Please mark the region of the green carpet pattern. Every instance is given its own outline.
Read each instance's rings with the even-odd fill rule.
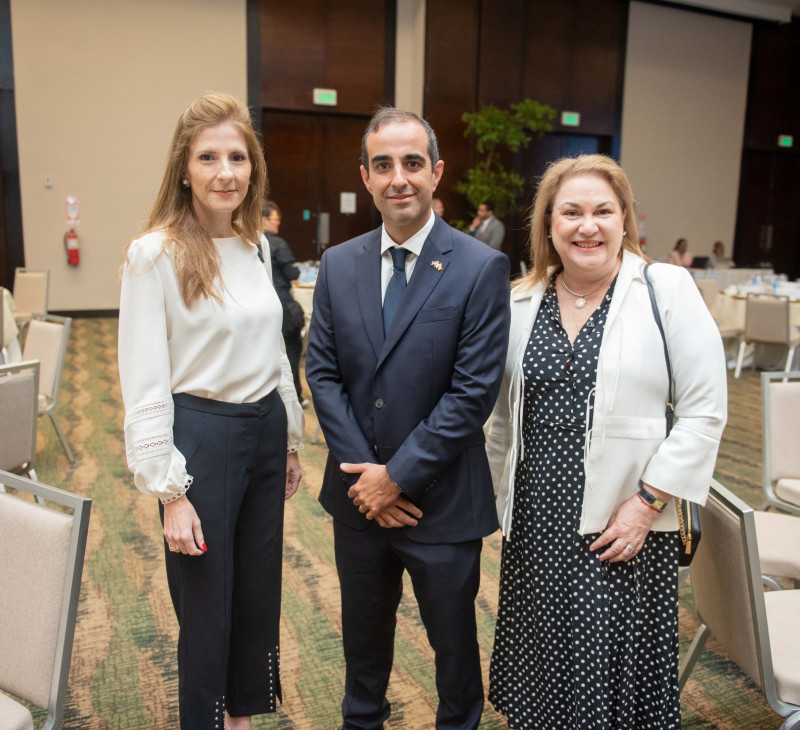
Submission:
[[[40,480],[94,499],[71,672],[65,728],[123,730],[177,728],[177,671],[175,661],[177,626],[168,595],[162,556],[162,541],[156,503],[136,490],[124,463],[123,416],[116,361],[116,319],[85,319],[74,321],[59,407],[61,422],[77,456],[76,466],[70,467],[49,421],[40,418],[37,468]],[[303,486],[287,504],[284,561],[282,632],[282,677],[285,702],[276,714],[255,719],[254,728],[332,729],[338,727],[344,676],[337,580],[333,554],[331,522],[316,500],[327,452],[323,442],[310,444],[317,426],[312,407],[307,409]],[[757,688],[729,661],[712,638],[683,694],[683,728],[713,730],[777,728],[780,723]],[[432,729],[436,703],[432,656],[408,580],[398,619],[395,667],[388,692],[393,711],[387,729]],[[745,372],[739,381],[729,378],[730,415],[718,464],[717,478],[752,505],[760,505],[761,435],[760,385],[757,373]],[[501,543],[499,533],[484,541],[482,584],[477,603],[480,644],[487,683],[496,612]],[[692,611],[691,586],[685,586],[680,595],[681,644],[684,651],[699,623]],[[481,728],[506,728],[506,722],[487,704]],[[36,711],[36,725],[40,728],[45,713]]]

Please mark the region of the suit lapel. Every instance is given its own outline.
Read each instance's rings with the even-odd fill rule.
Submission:
[[[442,278],[449,262],[445,254],[451,250],[447,224],[437,220],[422,249],[398,311],[381,349],[377,365],[379,367],[403,335],[414,318],[433,290]]]
[[[384,343],[384,338],[381,295],[381,261],[380,252],[381,230],[380,227],[361,252],[355,258],[355,275],[357,296],[362,318],[368,337],[376,358],[380,356]]]

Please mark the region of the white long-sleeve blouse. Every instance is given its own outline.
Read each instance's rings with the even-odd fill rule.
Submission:
[[[173,394],[184,393],[231,403],[253,403],[277,388],[288,415],[288,452],[302,449],[304,416],[295,391],[281,333],[282,307],[272,284],[270,256],[261,264],[256,246],[238,237],[213,240],[219,256],[221,280],[218,291],[222,304],[211,298],[196,299],[188,309],[181,296],[170,246],[164,247],[164,233],[152,232],[134,241],[129,249],[121,287],[118,357],[125,416],[124,426],[127,461],[137,487],[146,494],[168,501],[186,492],[193,478],[187,473],[185,457],[173,445]]]

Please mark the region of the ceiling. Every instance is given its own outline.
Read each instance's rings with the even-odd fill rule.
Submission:
[[[684,5],[722,12],[749,18],[755,18],[785,23],[790,22],[792,15],[800,16],[800,0],[671,0]]]

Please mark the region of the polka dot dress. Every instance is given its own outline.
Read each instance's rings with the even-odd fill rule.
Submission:
[[[650,532],[641,551],[630,562],[601,563],[588,547],[599,536],[578,534],[585,479],[583,463],[586,405],[595,383],[598,353],[613,289],[613,282],[600,307],[593,313],[571,345],[561,323],[556,293],[552,284],[545,295],[524,356],[525,402],[523,422],[524,457],[516,471],[511,540],[503,544],[499,607],[490,675],[490,702],[507,717],[510,728],[606,730],[668,730],[681,727],[677,678],[678,638],[677,573],[678,539],[676,532]]]

